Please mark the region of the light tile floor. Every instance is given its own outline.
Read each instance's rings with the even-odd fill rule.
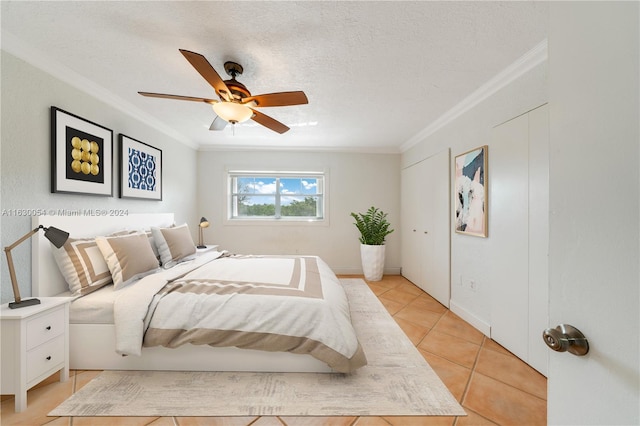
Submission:
[[[423,291],[401,276],[385,276],[382,281],[368,283],[370,287],[467,412],[467,417],[176,417],[148,417],[104,418],[88,417],[60,418],[47,417],[47,413],[100,373],[99,371],[72,371],[69,382],[60,383],[56,374],[28,392],[28,409],[22,413],[14,413],[13,396],[3,396],[0,414],[0,425],[58,426],[113,425],[191,426],[206,425],[243,426],[317,426],[321,425],[352,426],[483,425],[546,425],[546,378],[451,312]]]

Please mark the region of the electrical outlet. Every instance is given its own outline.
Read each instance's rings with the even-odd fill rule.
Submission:
[[[470,289],[475,292],[476,290],[477,292],[477,284],[475,280],[470,280],[469,285],[470,285]]]

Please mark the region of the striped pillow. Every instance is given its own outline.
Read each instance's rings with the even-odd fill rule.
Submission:
[[[148,236],[143,232],[124,236],[102,237],[96,237],[96,242],[105,260],[112,277],[115,291],[120,289],[145,276],[155,272],[159,269],[159,263],[153,252]]]
[[[65,244],[60,248],[51,245],[53,255],[58,267],[69,287],[70,292],[76,296],[81,296],[92,292],[112,282],[111,274],[102,254],[93,238],[87,239],[80,239],[68,238]]]

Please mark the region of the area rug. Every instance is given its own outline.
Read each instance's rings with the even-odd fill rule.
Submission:
[[[327,373],[262,373],[238,372],[104,371],[52,411],[48,416],[382,416],[452,416],[465,415],[465,412],[362,279],[342,279],[349,301],[353,323],[368,360],[368,365],[351,374]]]

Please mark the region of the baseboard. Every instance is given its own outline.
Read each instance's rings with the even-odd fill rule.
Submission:
[[[464,320],[484,334],[488,337],[492,336],[491,335],[491,328],[490,324],[479,318],[457,303],[453,300],[450,300],[450,310]]]
[[[337,268],[332,268],[333,272],[337,275],[363,275],[363,271],[362,268],[339,267]],[[384,275],[400,275],[401,267],[392,267],[384,269]]]

